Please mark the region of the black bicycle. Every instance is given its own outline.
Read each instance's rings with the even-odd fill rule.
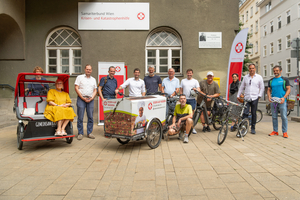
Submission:
[[[203,112],[205,121],[205,124],[210,125],[212,124],[215,130],[220,130],[222,123],[222,117],[224,109],[225,104],[222,103],[224,102],[219,101],[220,97],[216,98],[212,98],[197,91],[195,91],[197,95],[201,95],[203,97],[201,102],[202,103],[198,104],[193,116],[194,127],[196,126],[198,122],[202,112]],[[223,104],[221,105],[215,105],[213,109],[210,115],[207,114],[207,107],[205,101],[208,97],[209,98],[216,104]],[[214,108],[215,108],[217,109],[214,110]]]

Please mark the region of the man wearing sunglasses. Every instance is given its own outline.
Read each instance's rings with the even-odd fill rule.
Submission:
[[[259,98],[261,98],[264,92],[264,85],[263,78],[258,74],[256,74],[256,68],[255,64],[250,64],[248,67],[249,70],[249,74],[245,75],[242,82],[237,95],[237,98],[240,102],[240,96],[244,91],[244,99],[248,101],[251,101],[246,104],[247,108],[244,111],[243,118],[247,118],[248,117],[250,106],[251,108],[251,113],[252,117],[251,122],[251,132],[252,134],[256,134],[255,128],[256,120],[256,114]]]

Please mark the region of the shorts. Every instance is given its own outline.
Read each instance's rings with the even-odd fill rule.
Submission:
[[[196,106],[196,100],[194,99],[187,99],[186,103],[192,106],[192,110],[194,111]]]

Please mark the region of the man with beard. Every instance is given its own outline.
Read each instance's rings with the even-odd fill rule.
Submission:
[[[149,66],[148,69],[149,75],[144,78],[145,85],[146,87],[146,93],[147,95],[152,93],[156,93],[158,90],[159,88],[159,91],[162,91],[162,81],[160,77],[154,74],[154,66]]]
[[[267,93],[269,101],[272,102],[272,97],[275,97],[280,98],[280,103],[272,103],[271,108],[272,112],[272,116],[273,132],[268,135],[271,136],[278,135],[278,108],[280,111],[282,122],[282,128],[283,136],[284,138],[288,138],[287,131],[288,126],[287,111],[287,101],[286,99],[290,93],[290,84],[288,79],[284,77],[281,76],[282,70],[281,66],[276,65],[273,69],[273,70],[275,77],[269,80],[268,85],[268,89]]]

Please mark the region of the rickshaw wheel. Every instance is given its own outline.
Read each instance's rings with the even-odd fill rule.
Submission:
[[[158,147],[161,141],[162,137],[162,127],[161,122],[157,119],[155,118],[151,120],[148,126],[147,135],[147,143],[150,148],[154,149]]]
[[[73,140],[73,137],[68,137],[70,138],[66,138],[66,142],[69,144],[71,144]]]
[[[125,139],[117,138],[117,141],[123,145],[125,145],[125,144],[129,143],[130,140],[129,139]]]
[[[18,148],[20,150],[22,150],[23,145],[23,141],[22,140],[24,136],[24,125],[22,124],[18,124],[17,131],[17,140],[18,144],[17,142]]]

